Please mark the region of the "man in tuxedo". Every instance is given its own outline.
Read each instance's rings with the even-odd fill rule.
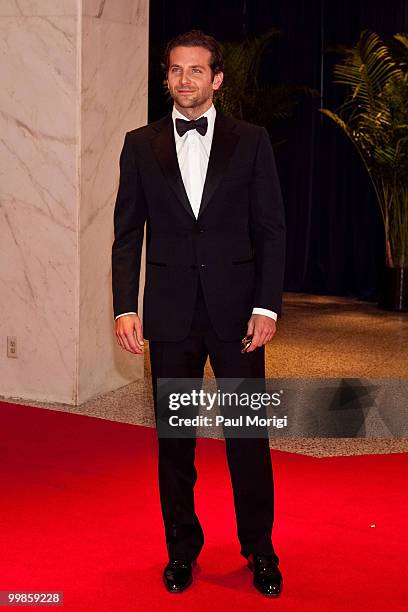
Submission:
[[[143,336],[149,340],[156,420],[157,418],[157,378],[202,378],[207,356],[217,378],[265,378],[264,347],[275,335],[277,315],[280,311],[283,280],[285,227],[281,193],[270,139],[265,128],[224,116],[213,104],[213,96],[223,82],[223,59],[217,40],[198,31],[191,31],[172,40],[167,46],[163,63],[169,91],[174,101],[173,111],[158,121],[126,133],[120,160],[120,178],[114,213],[115,238],[112,249],[112,273],[113,301],[117,341],[122,348],[134,354],[143,353]],[[266,595],[280,595],[282,579],[271,538],[274,508],[273,477],[268,439],[264,438],[226,438],[226,451],[232,483],[238,536],[242,554],[248,561],[255,587]],[[194,508],[194,486],[197,475],[194,463],[196,438],[159,438],[159,489],[169,560],[162,576],[169,592],[182,592],[192,581],[192,568],[204,542],[204,535]],[[143,326],[137,314],[140,265],[145,222],[146,226],[146,274],[144,295]],[[242,353],[241,339],[244,335],[253,335],[252,344]]]

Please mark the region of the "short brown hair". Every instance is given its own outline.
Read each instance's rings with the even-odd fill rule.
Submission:
[[[215,38],[206,34],[199,30],[191,30],[191,31],[181,34],[169,41],[166,47],[161,65],[166,77],[169,69],[170,55],[172,49],[179,46],[190,47],[203,47],[209,50],[211,54],[210,66],[213,76],[218,73],[223,71],[224,65],[222,51],[220,45]]]

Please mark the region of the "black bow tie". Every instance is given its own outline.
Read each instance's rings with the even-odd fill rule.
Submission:
[[[189,121],[177,118],[175,119],[176,129],[179,136],[183,136],[186,132],[190,130],[195,129],[203,136],[207,133],[208,121],[206,115],[196,120]]]

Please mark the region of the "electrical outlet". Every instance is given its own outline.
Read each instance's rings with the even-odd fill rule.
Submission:
[[[17,340],[16,336],[7,336],[7,357],[13,358],[17,358],[18,357],[17,348]]]

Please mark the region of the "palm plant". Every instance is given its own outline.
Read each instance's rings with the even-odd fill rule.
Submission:
[[[342,48],[343,59],[334,68],[334,81],[348,87],[348,94],[344,102],[336,112],[326,109],[320,109],[322,113],[334,121],[344,132],[356,148],[370,177],[381,212],[384,225],[386,251],[385,256],[386,266],[390,268],[408,268],[408,71],[408,38],[406,34],[398,34],[394,36],[397,53],[383,42],[376,33],[366,30],[361,33],[358,43],[352,48]]]
[[[247,38],[241,42],[225,42],[221,44],[224,58],[224,79],[222,87],[216,93],[214,100],[215,104],[224,114],[265,126],[268,130],[272,130],[276,122],[289,118],[300,98],[306,96],[319,96],[317,91],[305,86],[293,84],[284,84],[274,85],[260,81],[259,75],[261,62],[264,54],[272,39],[279,34],[279,30],[272,28],[262,35],[251,38]]]

